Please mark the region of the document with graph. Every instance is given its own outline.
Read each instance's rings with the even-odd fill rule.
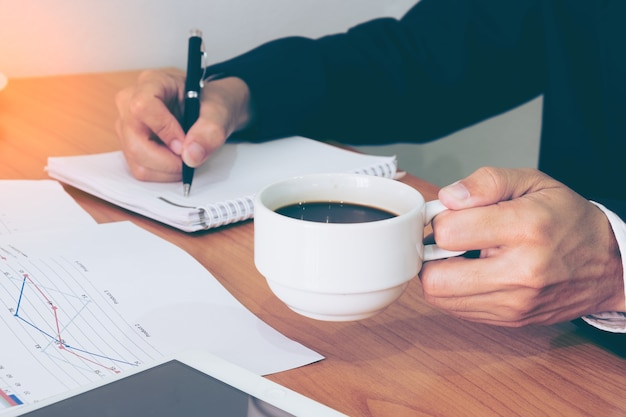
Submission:
[[[128,222],[121,222],[83,227],[0,235],[0,399],[0,410],[36,401],[86,383],[113,375],[187,348],[205,349],[259,374],[268,374],[305,365],[323,359],[320,355],[282,335],[256,317],[228,293],[210,273],[190,255],[176,246]]]

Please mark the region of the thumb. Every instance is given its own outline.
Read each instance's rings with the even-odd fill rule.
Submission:
[[[510,200],[541,188],[545,188],[544,182],[549,178],[537,170],[529,169],[511,169],[488,167],[482,167],[467,177],[443,188],[439,192],[439,200],[447,207],[454,210],[491,205],[501,201]]]
[[[250,120],[252,111],[249,107],[249,90],[244,81],[233,77],[225,77],[206,84],[202,93],[199,118],[193,126],[189,129],[182,147],[181,157],[188,166],[197,167],[204,163],[213,152],[225,143],[228,136],[235,131],[244,128]]]
[[[219,125],[205,119],[199,119],[189,130],[186,136],[181,155],[184,162],[191,167],[197,167],[203,164],[215,150],[225,143],[227,136],[223,128]]]

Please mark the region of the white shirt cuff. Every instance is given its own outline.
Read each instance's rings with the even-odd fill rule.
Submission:
[[[626,313],[618,312],[604,312],[583,317],[582,319],[589,324],[600,329],[617,333],[626,333]],[[607,217],[613,230],[621,255],[622,263],[624,274],[624,280],[625,298],[626,296],[626,223],[618,216],[600,204],[592,201],[592,203],[599,207],[603,211]]]

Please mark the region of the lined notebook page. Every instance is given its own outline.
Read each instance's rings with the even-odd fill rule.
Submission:
[[[181,183],[152,183],[138,181],[132,177],[121,152],[116,152],[92,155],[49,158],[47,170],[50,176],[125,208],[186,231],[193,231],[215,227],[251,218],[253,214],[252,201],[255,193],[266,185],[284,178],[311,173],[332,172],[356,172],[389,177],[394,177],[396,170],[396,158],[361,154],[305,138],[294,137],[261,143],[230,143],[223,146],[201,167],[196,170],[190,196],[184,197]]]

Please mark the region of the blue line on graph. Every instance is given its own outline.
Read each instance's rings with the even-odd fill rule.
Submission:
[[[16,405],[20,405],[24,404],[16,395],[12,394],[8,396],[14,401]]]
[[[58,318],[56,315],[56,310],[60,308],[54,304],[29,277],[28,274],[24,274],[15,312],[14,316],[21,321],[47,337],[64,349],[78,356],[82,359],[111,370],[115,370],[113,368],[93,361],[85,357],[79,356],[77,353],[87,354],[100,359],[105,359],[117,363],[133,366],[137,366],[137,364],[90,351],[72,346],[64,341],[60,334],[58,335],[51,334],[39,327],[34,323],[20,316],[19,312],[27,281],[33,286],[36,291],[40,294],[55,313],[56,327],[60,330]]]
[[[18,300],[15,313],[14,315],[17,317],[18,316],[21,303],[22,297],[26,283],[26,277],[24,277],[22,281],[22,284],[19,297]]]

